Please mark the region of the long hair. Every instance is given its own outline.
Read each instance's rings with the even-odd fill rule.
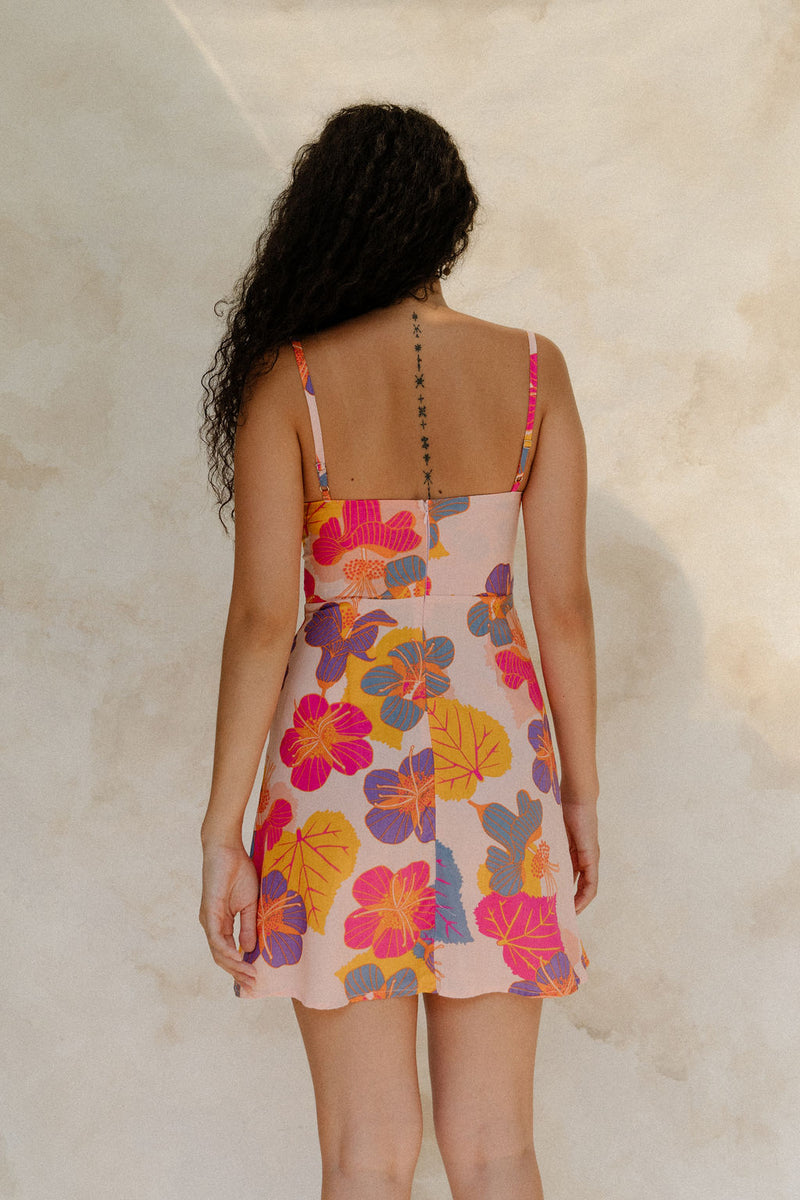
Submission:
[[[233,465],[235,436],[243,401],[256,378],[273,368],[281,345],[413,295],[422,301],[432,278],[447,275],[467,246],[479,200],[451,135],[426,112],[387,102],[354,104],[340,109],[328,118],[317,140],[301,146],[293,160],[290,182],[271,204],[267,225],[256,240],[251,262],[230,296],[216,303],[215,312],[226,320],[226,330],[203,380],[201,438],[206,442],[210,484],[216,497],[219,518],[228,533],[222,511],[228,503],[235,522]]]

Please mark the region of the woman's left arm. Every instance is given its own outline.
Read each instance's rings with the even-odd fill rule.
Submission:
[[[284,347],[273,369],[254,385],[242,413],[244,419],[237,428],[234,449],[235,508],[235,545],[232,589],[223,643],[210,799],[201,827],[203,854],[203,890],[199,918],[207,934],[214,959],[241,983],[253,978],[252,968],[241,962],[233,937],[233,916],[241,911],[240,945],[249,950],[254,946],[259,879],[242,842],[242,822],[283,681],[298,616],[303,505],[302,461],[291,388],[299,383],[290,347]]]

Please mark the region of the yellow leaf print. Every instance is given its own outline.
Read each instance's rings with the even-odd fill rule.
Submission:
[[[303,530],[304,536],[313,539],[318,536],[321,526],[328,520],[335,518],[341,520],[343,501],[320,501],[306,501],[304,509],[304,526]]]
[[[273,870],[279,870],[287,880],[288,887],[301,895],[305,904],[308,927],[320,933],[324,933],[326,919],[340,885],[352,874],[360,842],[352,825],[341,812],[319,811],[311,815],[300,830],[285,830],[280,839],[265,855],[262,876]]]
[[[436,795],[442,800],[467,799],[474,794],[478,783],[487,776],[498,777],[510,767],[512,755],[508,736],[501,724],[487,713],[453,699],[441,697],[430,702],[428,709],[433,752]]]

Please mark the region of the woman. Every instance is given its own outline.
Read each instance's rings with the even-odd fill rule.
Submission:
[[[206,388],[204,435],[220,510],[235,497],[236,534],[232,592],[224,641],[211,797],[202,827],[203,889],[200,916],[215,961],[233,976],[237,997],[291,996],[313,1077],[323,1168],[322,1200],[393,1200],[409,1196],[423,1129],[415,1054],[418,995],[425,1003],[436,1135],[455,1200],[532,1200],[542,1194],[531,1134],[533,1070],[542,999],[576,991],[589,963],[575,920],[596,894],[598,868],[594,634],[585,562],[586,463],[583,433],[563,357],[554,343],[534,331],[495,324],[450,308],[439,283],[466,248],[478,201],[451,136],[426,113],[392,104],[358,104],[333,114],[317,141],[302,147],[238,291]],[[543,698],[513,599],[513,557],[520,507],[523,513],[531,600],[549,701]],[[250,853],[242,842],[242,819],[269,730],[266,763]],[[306,605],[296,631],[303,542]],[[557,732],[562,767],[558,780],[550,722]],[[233,938],[234,914],[240,913],[239,949]]]

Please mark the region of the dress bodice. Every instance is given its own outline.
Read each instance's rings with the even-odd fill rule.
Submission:
[[[323,500],[306,503],[303,547],[306,600],[309,605],[367,599],[385,602],[412,597],[511,595],[513,584],[513,561],[520,509],[520,491],[437,499]]]

